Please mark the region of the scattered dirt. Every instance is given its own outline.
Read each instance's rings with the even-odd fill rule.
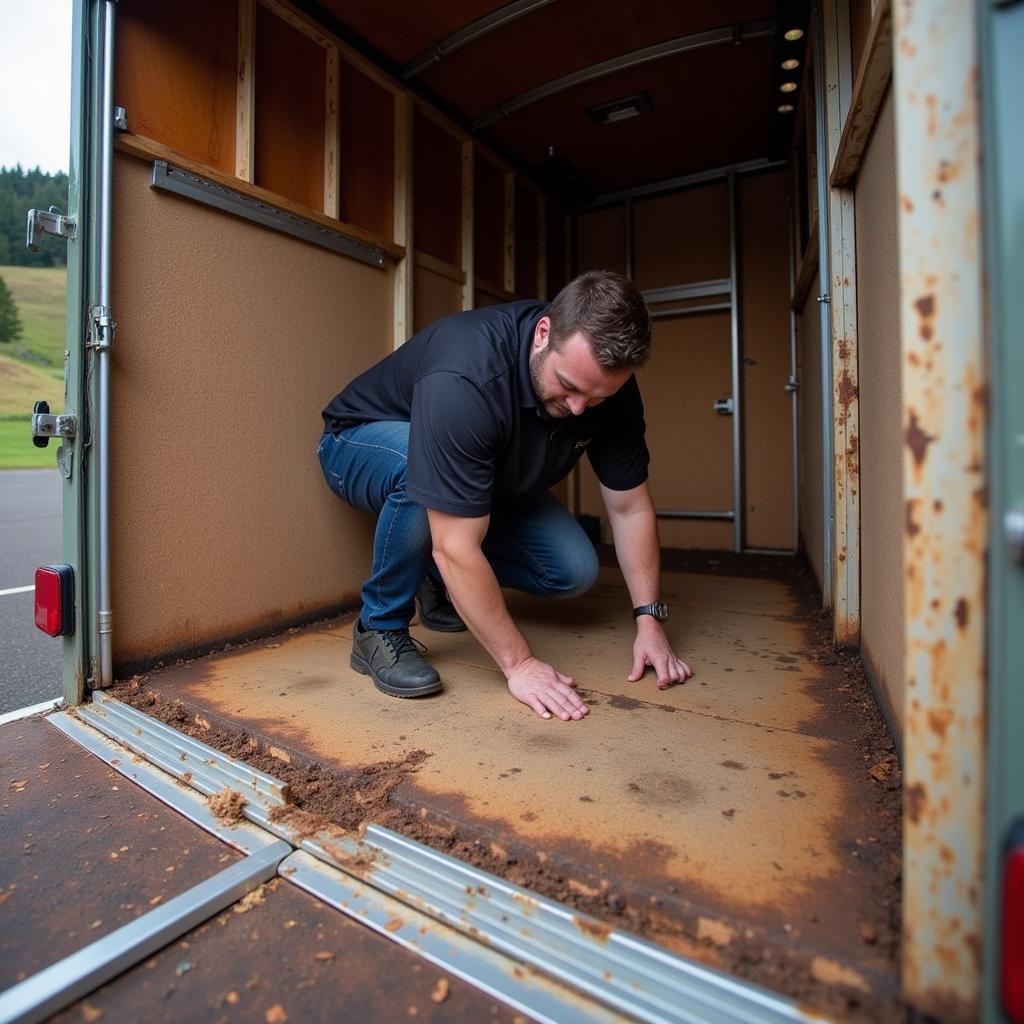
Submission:
[[[299,751],[242,730],[228,720],[159,692],[157,679],[135,678],[119,684],[111,695],[289,784],[293,804],[272,813],[306,836],[317,832],[360,833],[368,822],[382,825],[606,923],[681,950],[723,970],[793,997],[804,1006],[840,1019],[895,1024],[909,1018],[895,991],[901,927],[901,773],[894,746],[864,673],[858,651],[833,646],[831,615],[821,611],[816,582],[804,558],[736,555],[730,552],[668,551],[662,561],[666,570],[776,579],[786,584],[805,632],[807,656],[819,665],[830,712],[849,724],[849,744],[860,752],[873,803],[873,831],[857,839],[858,854],[883,867],[874,891],[854,894],[864,913],[858,932],[863,944],[894,965],[890,976],[866,976],[818,954],[816,950],[717,915],[713,921],[682,894],[663,891],[655,877],[649,891],[623,891],[603,877],[581,877],[579,864],[510,840],[507,834],[492,833],[484,822],[470,828],[462,814],[421,806],[409,784],[429,754],[415,749],[401,760],[388,760],[346,769],[320,764]],[[602,549],[602,562],[614,565],[614,557]],[[401,800],[394,791],[404,783]]]
[[[222,821],[229,824],[238,821],[247,802],[244,796],[236,791],[226,788],[208,797],[209,807],[215,816]]]

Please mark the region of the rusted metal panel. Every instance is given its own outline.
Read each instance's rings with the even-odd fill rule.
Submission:
[[[895,11],[895,61],[901,296],[901,351],[903,368],[906,682],[903,978],[906,995],[916,1005],[948,1022],[977,1019],[981,954],[982,815],[984,802],[985,556],[988,545],[985,437],[988,417],[986,369],[982,349],[983,328],[976,33],[973,6],[933,0],[904,0]]]
[[[854,198],[852,189],[829,187],[828,212],[830,250],[828,287],[832,357],[832,426],[833,434],[832,483],[834,499],[833,590],[834,636],[837,643],[852,644],[859,642],[860,622],[859,403],[856,264]],[[849,74],[849,42],[845,5],[833,0],[822,7],[825,85],[826,166],[834,165],[851,105],[852,90]]]

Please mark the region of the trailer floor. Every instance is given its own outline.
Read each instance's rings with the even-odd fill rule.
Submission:
[[[728,556],[687,566],[701,571],[665,572],[662,592],[673,610],[667,629],[676,649],[696,671],[687,684],[659,692],[650,673],[637,683],[628,682],[633,631],[628,598],[617,570],[607,568],[590,594],[569,602],[547,602],[509,593],[510,609],[538,655],[575,676],[592,712],[581,722],[544,721],[510,698],[500,674],[470,634],[445,635],[414,629],[442,674],[446,690],[435,698],[407,702],[383,696],[349,667],[351,620],[336,620],[162,670],[122,685],[114,694],[290,781],[303,809],[351,828],[365,820],[381,822],[676,950],[784,992],[826,1012],[875,1020],[898,1019],[899,771],[855,657],[831,650],[808,575],[780,562],[781,578],[758,578]]]

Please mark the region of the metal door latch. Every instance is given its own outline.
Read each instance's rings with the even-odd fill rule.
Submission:
[[[41,248],[41,234],[48,234],[67,239],[76,237],[76,219],[62,214],[57,207],[52,206],[46,211],[32,209],[28,211],[26,242],[28,249],[36,254]]]
[[[725,398],[714,401],[714,411],[720,415],[733,415],[734,411],[734,402],[732,398]]]
[[[1024,505],[1020,505],[1006,512],[1004,516],[1004,529],[1008,548],[1012,559],[1017,565],[1024,565]]]
[[[50,415],[48,402],[43,401],[35,402],[31,425],[33,444],[37,447],[47,447],[50,438],[55,437],[71,439],[76,435],[77,421],[74,415]]]

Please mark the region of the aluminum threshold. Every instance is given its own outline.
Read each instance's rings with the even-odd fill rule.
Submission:
[[[821,1014],[804,1012],[789,1000],[685,958],[374,824],[368,826],[360,839],[332,827],[313,836],[302,835],[274,814],[289,798],[285,784],[224,755],[97,691],[91,704],[49,719],[81,743],[83,730],[93,735],[86,745],[118,770],[174,807],[178,797],[188,798],[185,813],[203,827],[224,828],[207,809],[205,822],[194,807],[207,802],[184,786],[208,795],[227,787],[243,792],[247,802],[241,813],[250,821],[301,850],[282,864],[280,875],[465,980],[539,1020],[626,1019],[677,1024],[769,1024],[785,1021],[821,1021]],[[157,768],[128,757],[111,740],[144,757]],[[164,777],[159,793],[153,788],[154,773]],[[244,791],[237,781],[250,780]],[[168,780],[164,770],[181,782]]]

